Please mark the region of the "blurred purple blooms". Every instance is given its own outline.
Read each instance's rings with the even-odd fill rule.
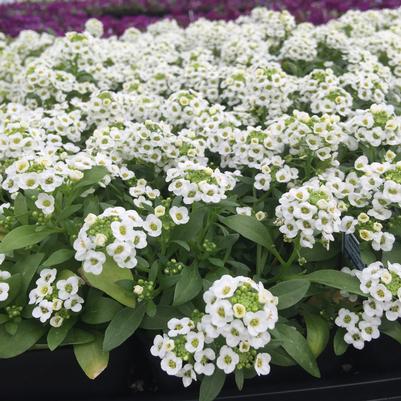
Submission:
[[[317,24],[322,23],[341,14],[350,9],[357,9],[362,10],[380,8],[393,8],[401,6],[401,0],[83,0],[63,1],[59,0],[53,2],[15,3],[0,5],[0,31],[13,36],[17,35],[22,30],[29,29],[48,32],[61,35],[68,31],[82,31],[86,20],[95,17],[103,22],[106,35],[120,35],[129,27],[144,29],[150,24],[164,18],[175,18],[181,25],[185,26],[190,22],[202,17],[214,20],[230,20],[247,13],[256,6],[263,6],[275,10],[288,10],[300,21],[309,21]]]

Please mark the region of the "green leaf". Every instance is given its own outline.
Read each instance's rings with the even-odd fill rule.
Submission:
[[[89,82],[96,83],[96,81],[93,76],[89,73],[84,71],[80,72],[76,75],[76,77],[77,81],[81,83],[85,82]]]
[[[329,339],[330,332],[328,322],[319,315],[314,313],[304,312],[303,316],[305,320],[307,330],[307,334],[306,339],[309,346],[313,354],[316,358],[321,354],[326,347]]]
[[[95,196],[91,195],[91,196],[86,197],[84,203],[84,216],[86,216],[90,213],[97,215],[100,213],[99,202],[98,198]]]
[[[117,347],[130,337],[138,328],[140,325],[144,316],[146,307],[145,304],[139,304],[135,309],[129,308],[125,308],[118,312],[111,321],[105,332],[105,336],[103,344],[103,348],[105,351],[109,351]]]
[[[193,303],[191,302],[189,302],[182,305],[177,306],[177,310],[178,310],[185,316],[191,316],[194,310],[196,309]]]
[[[84,176],[75,186],[75,188],[82,188],[94,185],[99,183],[108,173],[107,169],[105,167],[101,166],[96,166],[91,169],[85,171]]]
[[[339,328],[336,332],[333,341],[333,346],[335,355],[339,356],[343,355],[346,351],[349,345],[344,341],[344,336],[346,332],[345,329]]]
[[[171,306],[167,305],[158,305],[157,308],[156,313],[153,317],[145,316],[142,322],[141,327],[147,330],[158,330],[165,329],[169,320],[174,317],[181,317],[182,314],[175,308]]]
[[[202,280],[199,274],[198,269],[196,265],[184,267],[181,273],[178,281],[175,288],[173,305],[180,305],[185,303],[195,298],[202,289]]]
[[[60,280],[65,280],[71,277],[77,277],[77,274],[76,274],[70,270],[66,269],[62,269],[64,270],[59,271],[57,275],[57,279]]]
[[[152,263],[152,265],[150,269],[149,276],[149,281],[151,281],[155,282],[157,278],[159,271],[160,266],[158,260],[156,260],[156,261]]]
[[[170,288],[176,285],[180,278],[180,275],[176,274],[178,275],[171,275],[173,276],[167,275],[161,275],[159,278],[160,289],[164,290],[168,288]]]
[[[8,315],[4,314],[0,314],[0,324],[2,324],[8,321],[9,319]]]
[[[236,274],[234,275],[242,275],[246,276],[250,275],[251,270],[252,269],[243,263],[235,261],[230,260],[226,262],[229,265],[233,267],[230,270]]]
[[[366,296],[360,289],[360,284],[359,280],[355,277],[343,272],[329,269],[325,270],[319,270],[302,277],[312,282],[335,288],[343,290],[359,295]]]
[[[63,324],[59,327],[58,328],[54,327],[51,327],[48,333],[47,338],[47,342],[48,346],[51,351],[55,350],[65,339],[68,333],[75,323],[77,319],[75,317],[71,317],[68,319],[64,320]]]
[[[277,307],[279,310],[286,309],[294,305],[300,301],[306,294],[310,286],[310,282],[306,280],[289,280],[277,284],[269,289],[272,294],[280,298]]]
[[[6,300],[0,302],[0,308],[3,308],[7,306],[13,302],[20,293],[20,292],[22,285],[22,274],[18,273],[11,276],[11,277],[3,281],[9,284],[9,289],[8,296]]]
[[[237,232],[244,237],[270,250],[271,250],[273,243],[270,233],[267,227],[253,216],[237,215],[227,217],[223,218],[223,217],[220,218],[221,222],[234,231]]]
[[[23,225],[28,225],[29,220],[28,217],[28,209],[26,200],[25,196],[21,193],[19,193],[14,201],[14,214],[18,221]]]
[[[17,261],[13,268],[13,272],[21,274],[22,278],[20,293],[18,297],[16,303],[21,304],[26,303],[26,293],[35,274],[44,256],[41,252],[33,255],[27,255]]]
[[[400,237],[401,235],[401,226],[398,224],[392,224],[387,227],[387,230],[396,236]]]
[[[128,269],[119,268],[112,259],[108,258],[103,266],[103,272],[99,275],[95,275],[91,273],[83,272],[83,274],[91,286],[95,287],[119,302],[124,305],[133,308],[135,307],[136,301],[135,297],[132,291],[130,291],[119,285],[118,282],[124,280],[133,280],[132,272]]]
[[[386,319],[384,319],[380,327],[380,331],[382,332],[393,339],[401,344],[401,326],[399,322],[397,321],[390,321]]]
[[[235,372],[235,382],[239,391],[242,391],[244,383],[244,370],[242,369],[236,369]]]
[[[3,239],[0,244],[0,253],[7,253],[18,249],[25,248],[32,245],[36,244],[42,241],[52,234],[58,231],[55,229],[41,227],[41,229],[34,225],[24,225],[16,228],[7,234]]]
[[[312,249],[306,248],[301,248],[300,255],[305,258],[309,262],[318,262],[327,260],[332,258],[337,255],[340,251],[340,247],[335,243],[330,245],[330,249],[328,251],[321,243],[316,243]]]
[[[208,282],[212,283],[217,280],[221,278],[222,276],[226,274],[230,274],[230,270],[229,269],[224,267],[217,268],[219,269],[209,271],[206,275],[205,278]]]
[[[95,166],[90,169],[85,171],[83,178],[79,182],[74,185],[74,189],[70,192],[68,194],[66,201],[66,205],[71,205],[74,200],[80,196],[80,195],[91,187],[99,185],[99,183],[108,173],[106,167],[102,166]],[[80,209],[83,204],[80,205]],[[76,206],[75,204],[71,206]]]
[[[108,365],[109,357],[109,353],[102,350],[102,346],[103,340],[103,336],[96,333],[95,340],[89,343],[84,344],[80,344],[74,345],[74,353],[77,360],[80,366],[85,373],[90,379],[94,379],[99,376]]]
[[[185,241],[181,240],[175,240],[170,242],[175,243],[184,249],[188,252],[190,252],[190,248],[189,244]]]
[[[235,234],[226,234],[225,236],[221,237],[215,237],[214,241],[219,249],[223,249],[226,250],[230,248],[237,242],[240,237],[241,236],[237,233],[233,233]]]
[[[393,246],[392,250],[388,252],[383,252],[382,262],[385,264],[388,262],[393,263],[401,263],[401,248],[400,244],[396,243]]]
[[[218,258],[209,257],[207,260],[207,262],[208,262],[212,265],[220,268],[224,268],[225,264],[224,261]]]
[[[268,351],[272,358],[271,363],[275,365],[280,366],[287,367],[296,365],[296,363],[281,346],[280,348],[268,349]]]
[[[61,345],[63,346],[67,345],[84,344],[90,343],[94,341],[95,337],[95,335],[84,330],[74,327],[68,332],[68,333],[66,337],[63,341]]]
[[[88,297],[84,311],[81,317],[82,321],[89,324],[100,324],[108,322],[115,316],[117,312],[121,310],[122,308],[121,304],[110,298],[104,297],[100,295],[93,297]]]
[[[282,346],[289,355],[304,369],[314,377],[320,377],[320,372],[313,354],[309,347],[308,343],[299,331],[294,327],[282,324],[277,324],[275,329],[272,332],[273,336],[277,339],[281,341]]]
[[[82,208],[82,207],[81,203],[80,205],[71,205],[64,208],[57,217],[58,221],[62,221],[66,219],[76,212]]]
[[[46,261],[44,261],[42,265],[45,267],[49,267],[57,265],[67,261],[71,259],[74,255],[74,251],[71,249],[60,249],[58,250],[57,250],[53,253],[50,256]]]
[[[211,376],[205,376],[201,383],[199,397],[199,401],[212,401],[216,398],[223,388],[226,376],[224,372],[220,369],[216,368],[214,372]]]
[[[9,321],[5,323],[4,327],[6,331],[9,335],[14,336],[16,333],[18,329],[18,323],[17,323],[13,321]]]
[[[201,208],[197,209],[190,214],[190,219],[188,223],[184,225],[175,226],[172,232],[171,236],[171,240],[175,240],[189,241],[195,239],[198,234],[202,228],[204,219],[208,210],[205,206]]]
[[[155,316],[157,312],[157,308],[156,305],[153,301],[149,301],[146,306],[146,315],[150,317],[154,317]]]
[[[149,264],[146,259],[143,258],[137,255],[136,257],[138,262],[136,269],[143,271],[148,271],[149,265]]]
[[[19,324],[15,335],[8,334],[3,326],[0,326],[0,358],[11,358],[23,353],[32,347],[42,336],[45,333],[46,329],[41,323],[31,319],[32,320],[22,320]]]
[[[376,254],[374,250],[372,249],[371,244],[366,242],[361,242],[359,248],[360,246],[360,252],[361,258],[364,264],[368,265],[379,260],[379,258]]]

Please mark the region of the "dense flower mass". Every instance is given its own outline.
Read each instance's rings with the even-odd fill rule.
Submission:
[[[224,375],[233,373],[239,388],[246,377],[269,374],[271,365],[296,362],[315,377],[320,377],[316,359],[333,336],[337,355],[350,344],[359,349],[383,333],[399,339],[401,308],[401,157],[401,72],[400,67],[401,9],[363,12],[351,11],[324,25],[298,24],[290,13],[257,8],[231,22],[199,20],[184,28],[172,20],[152,24],[144,33],[131,27],[120,36],[108,37],[100,20],[89,21],[84,32],[69,32],[61,37],[25,30],[14,39],[0,34],[0,344],[0,358],[14,356],[37,345],[53,348],[73,344],[78,361],[90,378],[98,375],[107,364],[105,354],[122,343],[138,329],[157,331],[151,354],[160,357],[163,371],[182,378],[184,386],[201,379],[203,386],[223,387]],[[313,342],[317,335],[327,341]]]

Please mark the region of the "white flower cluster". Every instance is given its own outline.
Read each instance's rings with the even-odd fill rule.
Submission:
[[[127,122],[98,127],[90,138],[86,141],[87,150],[95,155],[99,152],[109,157],[116,163],[120,164],[123,162],[135,161],[140,163],[153,165],[157,169],[167,169],[171,164],[176,165],[180,160],[184,161],[189,158],[195,161],[198,155],[200,161],[204,161],[204,150],[205,146],[202,141],[196,139],[195,134],[190,130],[186,129],[174,134],[171,131],[171,127],[164,122],[156,123],[148,120],[143,123],[135,123]]]
[[[236,183],[236,177],[240,174],[237,171],[233,173],[229,172],[222,172],[218,169],[214,169],[192,162],[188,161],[179,164],[176,168],[172,168],[167,171],[166,182],[171,182],[169,186],[169,190],[178,196],[182,196],[184,204],[190,204],[201,201],[207,203],[217,203],[226,198],[225,193],[233,189]]]
[[[331,68],[326,69],[316,69],[314,70],[303,78],[304,85],[300,87],[300,101],[304,104],[310,104],[310,108],[313,113],[319,114],[323,114],[327,113],[332,114],[337,114],[342,116],[346,116],[351,113],[353,99],[351,94],[341,87],[340,81]]]
[[[362,349],[365,342],[370,341],[379,337],[380,333],[379,329],[383,319],[394,321],[401,317],[401,264],[388,262],[387,268],[380,262],[374,262],[361,271],[357,270],[347,271],[348,273],[357,277],[360,281],[360,288],[363,293],[367,294],[368,298],[362,302],[362,311],[353,312],[345,308],[341,308],[335,321],[336,325],[347,330],[344,338],[345,342],[352,345],[358,349]]]
[[[107,208],[102,214],[98,215],[90,214],[85,218],[85,222],[79,231],[77,239],[74,241],[75,257],[78,261],[83,261],[83,268],[86,272],[98,275],[102,272],[104,263],[106,262],[107,257],[111,257],[119,267],[131,269],[137,265],[137,260],[136,255],[137,249],[144,249],[147,245],[147,236],[154,237],[160,236],[162,229],[162,223],[160,219],[153,214],[149,214],[144,220],[135,210],[126,210],[121,207]]]
[[[370,162],[366,156],[361,156],[355,160],[353,170],[346,175],[339,170],[333,170],[323,175],[326,182],[337,198],[345,202],[348,210],[342,219],[342,230],[348,234],[356,233],[361,240],[371,243],[373,250],[391,251],[396,238],[392,232],[395,224],[394,217],[398,216],[401,203],[401,166],[400,162],[395,161],[396,155],[393,151],[389,150],[384,154],[385,162]]]
[[[340,117],[336,115],[332,115],[324,114],[323,116],[311,115],[304,112],[294,111],[292,116],[285,116],[281,117],[267,129],[273,131],[276,138],[280,138],[284,145],[288,145],[290,154],[302,158],[306,156],[310,158],[316,158],[321,161],[330,160],[335,160],[340,144],[347,140],[347,136],[343,131],[340,121]]]
[[[393,146],[399,146],[401,143],[401,117],[395,115],[393,106],[382,104],[374,104],[367,110],[357,110],[354,116],[347,121],[345,125],[346,130],[359,142],[363,144],[375,147],[390,145]]]
[[[270,63],[263,67],[259,68],[254,71],[248,71],[249,75],[247,79],[247,89],[245,97],[240,105],[237,106],[238,110],[252,112],[261,117],[266,118],[273,118],[279,116],[288,110],[292,104],[291,95],[297,88],[295,78],[286,74],[282,69],[279,64],[274,63]]]
[[[269,374],[271,356],[267,353],[257,351],[263,349],[270,341],[269,330],[273,330],[278,319],[277,305],[278,299],[265,289],[262,283],[256,283],[250,278],[241,276],[235,277],[224,275],[218,280],[204,293],[205,309],[205,314],[199,314],[196,318],[192,319],[186,317],[181,319],[173,318],[168,323],[168,334],[156,336],[151,351],[153,355],[161,358],[161,367],[167,374],[182,377],[184,386],[188,386],[199,375],[211,376],[216,368],[228,374],[237,369],[253,368],[259,376]]]
[[[40,271],[40,276],[36,281],[36,287],[31,290],[29,294],[29,304],[35,305],[31,315],[42,323],[49,322],[52,327],[60,327],[66,319],[70,318],[71,313],[77,313],[81,311],[84,300],[78,293],[80,288],[84,283],[82,279],[71,272],[62,278],[56,269],[44,269]]]
[[[152,207],[154,202],[160,195],[160,191],[151,187],[144,178],[142,178],[137,180],[135,184],[129,188],[129,194],[133,197],[133,201],[135,206],[140,209],[144,208],[147,206]],[[131,173],[128,169],[126,173]]]
[[[64,146],[70,151],[75,154],[67,154],[67,151],[60,154],[55,153],[57,150],[52,150],[50,154],[40,153],[40,155],[36,153],[29,154],[14,161],[11,158],[11,164],[5,168],[5,177],[1,185],[4,190],[10,194],[14,194],[19,191],[34,190],[38,190],[47,193],[51,193],[61,186],[71,187],[84,177],[84,172],[96,166],[102,166],[106,168],[110,174],[105,176],[99,184],[104,187],[111,181],[111,176],[123,178],[124,168],[119,168],[113,164],[112,160],[100,154],[93,157],[85,152],[80,152],[78,147],[71,143]]]
[[[277,224],[281,233],[283,233],[287,239],[292,240],[299,236],[300,247],[305,247],[312,248],[316,241],[317,236],[328,248],[331,241],[334,241],[334,233],[340,232],[341,226],[341,212],[340,203],[329,188],[316,179],[298,188],[292,188],[279,199],[280,205],[276,208]]]

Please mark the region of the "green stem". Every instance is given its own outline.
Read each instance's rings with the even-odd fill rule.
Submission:
[[[269,254],[269,253],[264,250],[262,250],[262,256],[261,261],[262,269],[261,274],[263,274],[263,273],[265,269],[264,269],[266,265],[266,261]]]
[[[293,250],[290,256],[287,261],[287,262],[284,263],[284,267],[287,268],[289,268],[293,263],[298,256],[299,252],[299,240],[296,240]]]
[[[281,256],[279,252],[277,250],[275,245],[273,244],[271,248],[269,249],[270,251],[276,258],[280,263],[281,265],[285,265],[286,262],[284,260]]]
[[[166,254],[167,249],[166,242],[167,242],[164,237],[165,236],[162,236],[161,241],[161,247],[160,254],[161,256],[165,256]]]
[[[256,263],[256,274],[260,279],[261,275],[263,267],[261,263],[262,246],[258,244],[257,245]]]
[[[312,168],[312,162],[313,158],[310,154],[309,156],[308,154],[305,166],[305,173],[306,179],[307,181],[310,177]]]
[[[269,252],[264,248],[260,245],[257,245],[257,255],[256,262],[257,260],[256,267],[256,275],[260,278],[262,277],[265,269],[266,263],[266,261],[269,255]]]
[[[208,213],[207,217],[207,221],[205,225],[205,226],[201,232],[200,237],[200,243],[201,245],[204,241],[207,235],[209,229],[211,225],[215,222],[217,214],[213,207],[211,208]]]

